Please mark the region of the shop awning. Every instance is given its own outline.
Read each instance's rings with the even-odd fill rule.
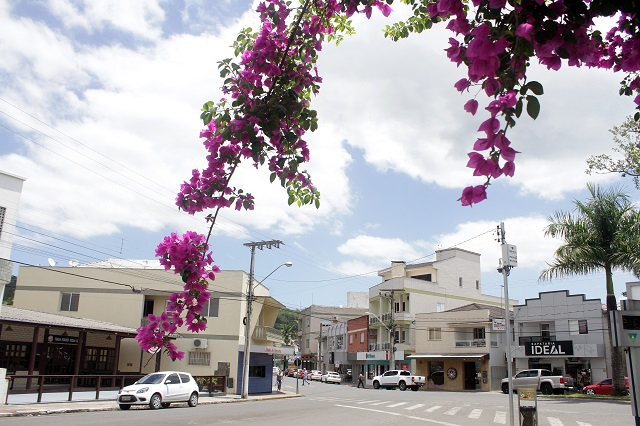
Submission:
[[[404,358],[411,359],[440,359],[455,358],[459,359],[463,358],[476,359],[481,359],[485,357],[489,357],[488,353],[447,353],[443,354],[414,354],[408,355]]]

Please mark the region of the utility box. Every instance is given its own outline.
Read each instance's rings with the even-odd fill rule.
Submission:
[[[538,426],[537,405],[537,393],[535,388],[518,388],[518,417],[520,426]]]

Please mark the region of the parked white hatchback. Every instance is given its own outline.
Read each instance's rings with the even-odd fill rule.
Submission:
[[[199,394],[198,384],[189,373],[181,372],[167,371],[165,372],[158,372],[149,374],[140,379],[132,385],[125,387],[119,391],[117,399],[120,409],[127,410],[133,405],[149,405],[150,409],[168,408],[172,402],[187,402],[190,407],[194,407],[198,404]]]

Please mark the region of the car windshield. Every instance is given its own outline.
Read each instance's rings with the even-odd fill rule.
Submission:
[[[156,373],[154,374],[150,374],[142,378],[135,383],[139,384],[160,384],[166,376],[166,374],[160,374]]]

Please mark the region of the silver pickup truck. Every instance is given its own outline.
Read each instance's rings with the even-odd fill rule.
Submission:
[[[549,370],[541,369],[529,369],[518,372],[513,378],[513,387],[514,391],[520,388],[533,388],[547,395],[554,393],[561,394],[568,390],[573,389],[573,379],[569,376],[553,375]],[[501,384],[503,393],[508,394],[508,379],[506,378],[501,380]]]

